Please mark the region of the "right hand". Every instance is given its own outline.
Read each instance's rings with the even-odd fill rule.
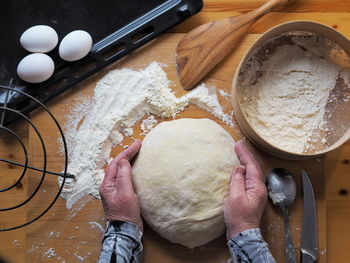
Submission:
[[[245,230],[259,227],[261,219],[267,200],[267,191],[264,182],[265,181],[259,165],[254,156],[245,144],[241,140],[235,144],[235,151],[242,164],[236,167],[233,172],[231,178],[229,194],[224,204],[224,214],[227,232],[227,239],[230,239],[237,235],[241,232]]]

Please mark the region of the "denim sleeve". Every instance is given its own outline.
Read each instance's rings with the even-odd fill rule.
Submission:
[[[249,229],[242,232],[237,235],[227,242],[231,253],[233,262],[240,262],[244,263],[248,262],[257,263],[275,263],[275,260],[272,255],[269,249],[267,244],[262,237],[261,232],[259,228]]]
[[[136,225],[128,222],[118,221],[112,221],[107,223],[107,227],[103,239],[102,244],[102,248],[99,259],[98,263],[109,263],[113,262],[122,263],[137,263],[141,262],[142,257],[142,253],[143,247],[141,241],[142,236],[142,232],[138,229]]]

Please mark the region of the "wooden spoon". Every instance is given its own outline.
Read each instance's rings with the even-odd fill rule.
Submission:
[[[270,0],[259,8],[246,14],[214,21],[200,26],[187,33],[178,44],[176,52],[176,65],[181,84],[186,89],[191,89],[217,65],[228,53],[238,41],[239,38],[248,31],[249,27],[259,18],[268,13],[277,6],[289,1],[291,0]]]

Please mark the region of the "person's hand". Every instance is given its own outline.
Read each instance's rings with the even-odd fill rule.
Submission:
[[[231,178],[229,194],[224,204],[224,214],[227,233],[227,238],[230,239],[245,230],[259,227],[261,218],[267,201],[267,191],[264,182],[265,181],[258,163],[251,152],[243,142],[240,141],[235,144],[235,151],[242,164],[236,167],[233,172]]]
[[[137,225],[142,232],[143,230],[143,225],[140,213],[140,210],[138,198],[133,188],[131,176],[131,166],[129,161],[137,154],[141,147],[141,141],[136,140],[130,147],[121,153],[112,161],[107,169],[102,183],[100,187],[100,193],[105,213],[106,219],[109,221],[124,221],[133,223]]]

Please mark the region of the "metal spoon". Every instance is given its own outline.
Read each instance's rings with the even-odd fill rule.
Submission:
[[[288,206],[294,201],[296,194],[296,185],[294,180],[290,172],[285,169],[281,168],[273,168],[269,173],[267,177],[267,187],[269,196],[274,204],[279,206],[282,210],[284,218],[285,244],[286,263],[297,263],[290,229],[288,214]]]

